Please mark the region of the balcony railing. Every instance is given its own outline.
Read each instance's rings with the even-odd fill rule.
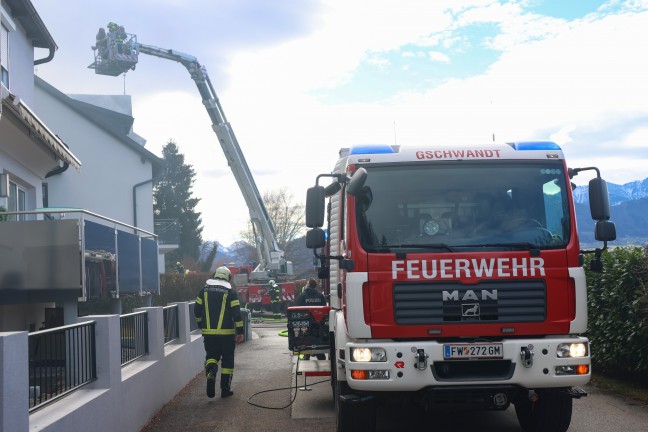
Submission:
[[[181,227],[177,219],[159,219],[155,218],[154,221],[154,233],[158,236],[158,240],[159,244],[178,244],[180,237],[180,229]]]
[[[96,379],[95,326],[94,320],[84,323],[71,325],[30,333],[28,337],[29,349],[29,388],[30,412],[39,408],[45,404],[57,399],[78,388]]]
[[[148,328],[148,316],[146,311],[142,311],[123,315],[120,316],[120,329],[121,351],[121,365],[123,366],[149,353]]]

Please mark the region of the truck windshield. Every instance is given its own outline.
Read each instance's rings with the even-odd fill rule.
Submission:
[[[368,176],[361,194],[356,197],[356,217],[360,242],[367,251],[383,252],[407,249],[421,250],[458,251],[487,248],[496,250],[551,249],[565,247],[570,235],[570,217],[567,185],[562,161],[523,162],[513,163],[479,163],[457,162],[449,164],[421,165],[366,165]]]

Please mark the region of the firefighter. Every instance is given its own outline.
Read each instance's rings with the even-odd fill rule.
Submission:
[[[180,261],[177,261],[176,264],[176,269],[177,273],[181,274],[185,274],[185,269],[183,265],[182,265]]]
[[[271,307],[273,315],[273,318],[278,319],[282,319],[281,308],[281,290],[280,286],[276,284],[274,280],[270,280],[268,284],[268,292],[270,297]]]
[[[108,56],[107,37],[106,30],[102,27],[100,27],[97,33],[96,38],[96,43],[93,49],[97,49],[102,60],[106,60]]]
[[[240,309],[240,303],[236,291],[230,283],[231,273],[227,267],[222,266],[216,269],[212,279],[208,279],[204,287],[200,290],[196,300],[194,312],[196,321],[201,328],[206,355],[205,366],[207,381],[207,396],[211,398],[215,397],[215,382],[219,361],[221,368],[221,376],[220,385],[222,398],[232,396],[231,384],[234,370],[234,359],[235,343],[242,343],[244,330]]]

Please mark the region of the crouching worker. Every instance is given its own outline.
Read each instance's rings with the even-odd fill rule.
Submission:
[[[236,290],[230,285],[231,271],[225,266],[217,268],[212,279],[207,280],[205,285],[200,291],[196,299],[194,313],[197,324],[201,328],[206,354],[205,368],[207,379],[207,396],[211,398],[215,397],[215,381],[220,361],[221,375],[220,386],[222,399],[233,395],[231,385],[234,369],[234,359],[235,343],[242,343],[244,330],[240,310],[240,304]]]

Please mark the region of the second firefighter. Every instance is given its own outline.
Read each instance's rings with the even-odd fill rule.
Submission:
[[[207,396],[211,398],[215,397],[215,382],[220,362],[221,376],[220,385],[222,398],[234,395],[231,386],[234,370],[234,359],[235,343],[242,343],[244,336],[244,329],[240,309],[240,304],[236,290],[230,285],[231,271],[225,266],[217,268],[212,279],[208,279],[204,287],[200,290],[196,299],[194,313],[197,324],[201,329],[206,353],[205,368],[207,379]]]

